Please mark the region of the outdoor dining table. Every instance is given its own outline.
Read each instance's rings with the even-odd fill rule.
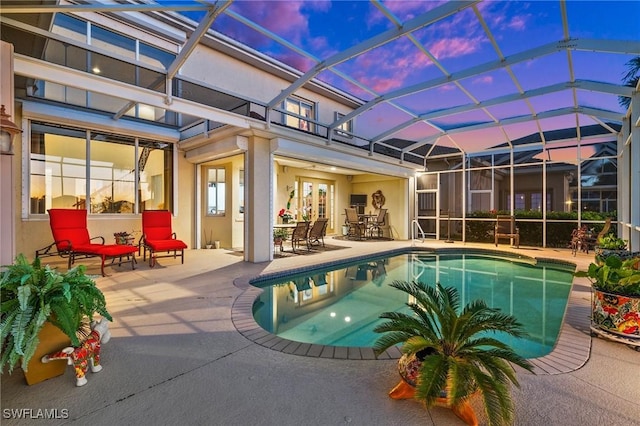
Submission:
[[[273,227],[275,229],[292,229],[296,227],[296,223],[277,223],[279,224],[274,224]]]
[[[359,214],[358,216],[360,221],[362,221],[364,225],[364,231],[361,239],[368,239],[367,234],[368,229],[369,231],[369,223],[377,220],[377,214]]]

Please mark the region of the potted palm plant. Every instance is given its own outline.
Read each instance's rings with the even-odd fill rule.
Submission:
[[[592,330],[596,332],[604,332],[607,337],[614,337],[619,336],[640,346],[640,253],[635,257],[623,260],[617,254],[611,254],[600,263],[591,263],[587,271],[579,271],[573,274],[577,277],[586,277],[591,281],[593,290],[592,305]]]
[[[63,273],[47,265],[43,266],[38,257],[30,264],[24,255],[18,254],[14,263],[5,267],[0,280],[2,355],[0,359],[0,368],[7,366],[10,374],[17,365],[24,371],[28,384],[33,384],[51,377],[64,373],[64,363],[41,364],[40,358],[47,353],[61,349],[66,346],[80,346],[83,332],[89,334],[88,324],[96,312],[111,322],[112,318],[107,310],[105,298],[102,292],[85,272],[85,265],[79,265]],[[45,337],[45,333],[53,333],[52,341]]]
[[[282,251],[282,246],[283,242],[288,236],[288,230],[285,228],[274,228],[273,231],[273,240],[274,246],[279,246]]]
[[[532,372],[533,368],[531,363],[513,351],[511,347],[495,338],[491,333],[500,332],[516,337],[526,336],[521,325],[514,317],[487,306],[483,300],[477,300],[469,303],[461,309],[459,293],[454,287],[442,287],[438,282],[434,288],[421,282],[394,281],[391,286],[410,295],[407,305],[412,313],[386,312],[379,316],[387,321],[377,326],[374,331],[385,334],[376,341],[373,349],[378,355],[394,345],[402,344],[403,355],[397,364],[402,380],[389,394],[393,399],[415,398],[422,401],[429,407],[437,405],[449,407],[468,424],[477,424],[477,418],[468,400],[476,394],[482,398],[484,409],[491,425],[512,424],[514,409],[510,391],[510,383],[519,386],[512,363]]]

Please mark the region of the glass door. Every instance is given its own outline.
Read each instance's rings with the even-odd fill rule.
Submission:
[[[325,218],[329,219],[327,229],[327,233],[333,233],[335,228],[334,217],[335,217],[334,210],[335,183],[332,181],[309,178],[301,178],[299,201],[301,208],[301,216],[313,222],[319,218]]]

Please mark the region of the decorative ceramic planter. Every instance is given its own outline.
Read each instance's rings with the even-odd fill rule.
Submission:
[[[616,255],[622,260],[628,259],[628,258],[632,257],[633,253],[625,249],[604,249],[596,246],[595,251],[595,258],[596,264],[600,265],[604,264],[605,259],[611,255]]]
[[[389,392],[389,396],[393,399],[409,399],[415,397],[415,389],[422,361],[418,358],[416,354],[404,354],[398,361],[398,371],[401,377],[400,382]],[[449,408],[462,420],[468,425],[478,426],[478,422],[474,411],[468,399],[458,405],[451,405],[448,400],[446,391],[442,391],[439,398],[436,398],[436,405],[442,407]]]
[[[115,239],[116,244],[121,245],[133,245],[134,241],[134,237],[128,237],[120,236],[116,236]]]
[[[28,385],[32,385],[57,376],[64,374],[67,366],[67,362],[42,363],[40,358],[50,353],[61,350],[65,347],[71,346],[71,342],[68,336],[55,326],[49,322],[45,322],[43,327],[38,334],[39,343],[27,366],[27,371],[24,371],[25,378]]]
[[[592,309],[592,325],[607,332],[629,339],[636,340],[640,343],[640,297],[625,296],[609,293],[594,289]]]

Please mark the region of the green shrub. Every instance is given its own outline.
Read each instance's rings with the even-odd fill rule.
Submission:
[[[0,311],[3,317],[0,326],[2,341],[2,355],[0,359],[0,369],[7,365],[10,373],[20,361],[24,371],[38,344],[38,334],[47,320],[62,331],[70,338],[72,345],[77,346],[81,345],[77,333],[82,324],[90,320],[96,312],[111,322],[112,318],[107,310],[105,298],[101,290],[97,288],[94,281],[85,274],[85,265],[80,265],[62,274],[48,265],[42,266],[39,257],[30,264],[21,253],[12,265],[7,265],[0,281]]]

